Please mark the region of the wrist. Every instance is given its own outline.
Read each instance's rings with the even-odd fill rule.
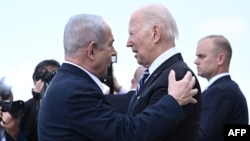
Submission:
[[[42,98],[41,93],[33,91],[33,88],[32,90],[32,94],[34,99],[36,100],[40,100]]]

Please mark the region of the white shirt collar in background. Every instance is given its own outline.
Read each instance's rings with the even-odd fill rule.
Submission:
[[[226,72],[224,73],[223,73],[216,75],[209,80],[208,83],[208,85],[203,89],[205,90],[210,86],[217,80],[222,77],[229,75],[230,74]]]

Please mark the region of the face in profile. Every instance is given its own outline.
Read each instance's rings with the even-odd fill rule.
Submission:
[[[112,62],[112,56],[116,55],[117,53],[113,45],[114,40],[112,32],[110,28],[106,23],[106,33],[105,42],[102,46],[102,48],[97,48],[96,51],[96,63],[98,63],[94,66],[97,66],[98,71],[99,70],[97,75],[100,77],[107,75],[107,71],[109,67],[111,62]]]
[[[151,29],[148,25],[146,28],[139,16],[137,16],[141,14],[136,14],[130,19],[129,26],[129,36],[127,42],[127,47],[131,47],[132,50],[135,54],[135,58],[137,59],[137,63],[144,66],[150,66],[150,65],[154,58],[149,55],[154,51],[153,44],[152,30]]]

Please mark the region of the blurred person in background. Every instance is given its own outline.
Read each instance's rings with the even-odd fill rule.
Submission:
[[[122,113],[126,114],[127,112],[128,107],[132,96],[136,93],[136,89],[139,81],[142,75],[146,68],[142,66],[139,66],[135,71],[132,79],[131,80],[131,86],[129,91],[122,93],[115,94],[109,95],[105,95],[105,96],[110,104],[118,111],[121,113]],[[114,82],[116,83],[115,80]],[[119,85],[118,83],[117,85]]]
[[[22,124],[20,124],[21,120],[21,118],[25,109],[25,105],[23,101],[19,100],[17,101],[13,101],[14,98],[13,95],[11,88],[11,86],[7,84],[5,84],[5,80],[9,79],[7,78],[9,77],[2,77],[0,83],[0,140],[3,141],[27,141],[26,137],[24,133],[24,129]]]
[[[40,103],[47,88],[50,82],[56,73],[56,71],[60,68],[60,64],[57,60],[51,59],[45,59],[47,60],[43,60],[37,64],[34,70],[32,77],[34,85],[34,89],[33,87],[31,91],[32,93],[32,98],[31,98],[25,102],[26,108],[24,115],[23,120],[25,127],[25,133],[29,141],[38,141],[37,130],[37,118],[40,107]]]

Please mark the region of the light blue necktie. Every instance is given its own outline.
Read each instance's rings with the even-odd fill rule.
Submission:
[[[138,84],[136,91],[136,96],[140,88],[144,83],[148,76],[150,75],[149,70],[150,69],[146,69],[141,77],[141,78]]]

